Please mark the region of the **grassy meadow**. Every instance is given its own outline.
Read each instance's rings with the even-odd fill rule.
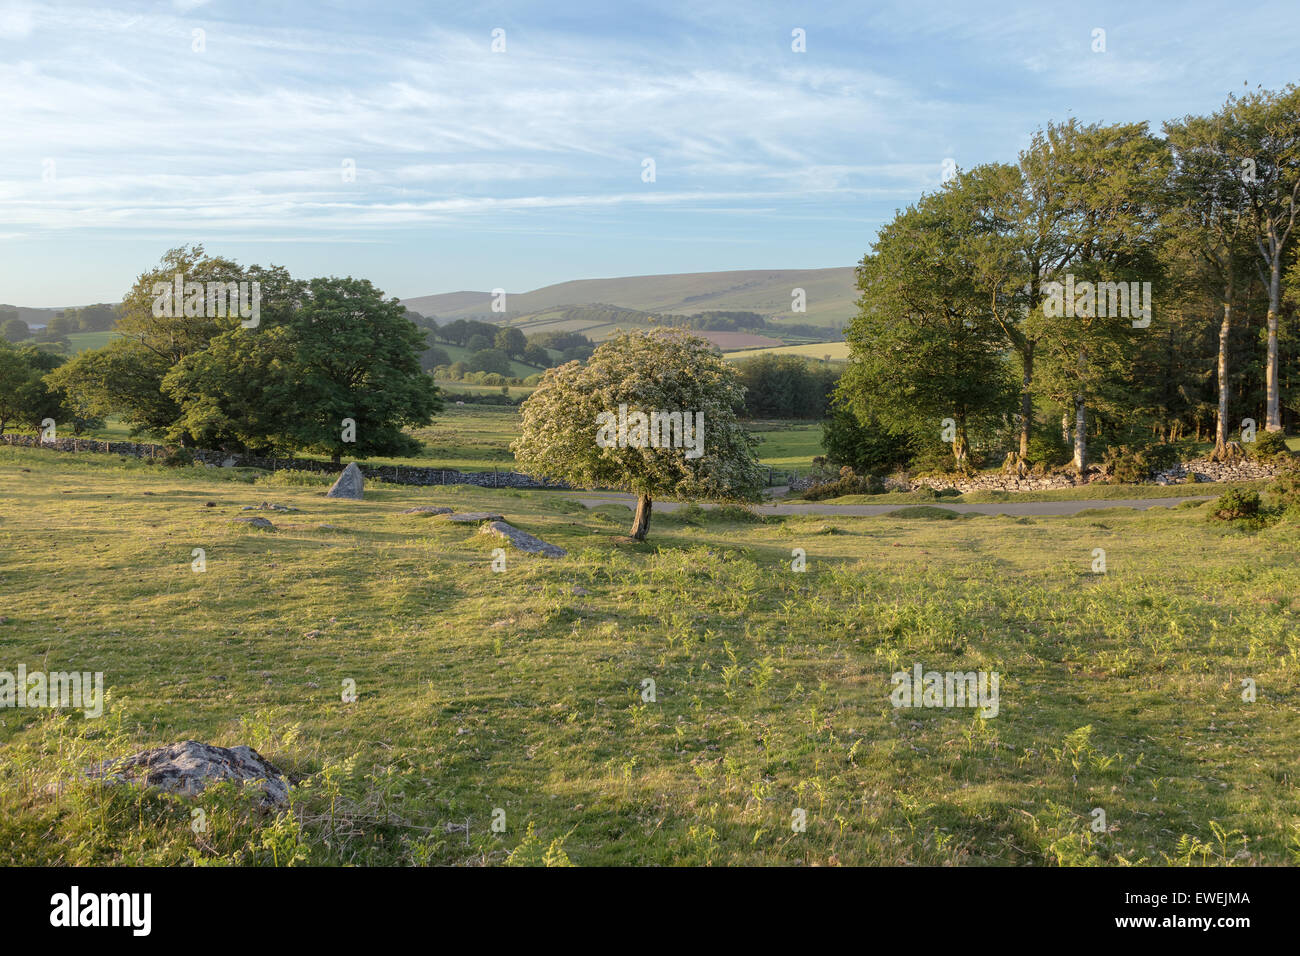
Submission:
[[[364,502],[324,499],[327,479],[164,465],[3,447],[0,457],[0,669],[103,671],[110,696],[103,718],[35,710],[0,710],[0,864],[1036,864],[1300,864],[1300,539],[1293,524],[1253,531],[1207,522],[1203,508],[1107,509],[1064,518],[975,517],[937,521],[925,507],[879,518],[795,517],[761,520],[736,509],[656,515],[646,544],[627,543],[631,511],[619,504],[588,510],[562,493],[368,485]],[[135,788],[87,784],[78,773],[96,760],[186,739],[255,747],[295,781],[292,809],[275,815],[231,787],[211,788],[194,802]],[[927,669],[998,671],[1001,712],[988,720],[967,709],[893,709],[889,675],[918,663]],[[428,504],[492,511],[570,552],[548,560],[509,551],[503,573],[490,569],[498,538],[402,510]],[[255,513],[271,518],[275,532],[238,527],[231,519]],[[467,436],[451,434],[445,447],[480,454]],[[1092,573],[1093,549],[1106,549],[1108,572]],[[266,500],[298,512],[242,512]],[[790,570],[793,549],[806,550],[807,571]],[[193,571],[193,548],[206,551],[206,571]],[[1243,701],[1242,680],[1254,680],[1258,699]],[[357,701],[342,702],[344,681],[355,681]],[[796,809],[806,812],[806,831],[791,829]],[[495,810],[504,810],[504,833],[491,830]]]

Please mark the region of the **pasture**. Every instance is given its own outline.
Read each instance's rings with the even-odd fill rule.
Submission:
[[[1300,539],[1293,524],[1252,532],[1207,522],[1201,507],[1093,511],[1066,518],[981,517],[934,521],[926,508],[878,518],[802,517],[758,521],[741,511],[657,513],[645,545],[625,542],[630,510],[619,504],[588,510],[562,493],[368,485],[364,502],[325,499],[323,479],[0,448],[0,668],[103,671],[110,695],[104,718],[30,710],[0,710],[0,862],[30,864],[507,864],[1283,864],[1300,862]],[[193,805],[177,797],[79,780],[91,761],[186,739],[254,746],[296,782],[292,811],[271,815],[227,787],[212,788]],[[998,672],[1000,712],[891,706],[891,674],[921,664],[928,669]],[[492,511],[570,552],[557,560],[507,552],[504,572],[491,570],[496,537],[403,510],[425,504]],[[230,521],[265,500],[300,510],[269,514],[276,531],[243,529]],[[1108,554],[1106,574],[1091,571],[1095,548]],[[792,571],[794,548],[806,551],[806,572]],[[193,570],[193,548],[205,549],[206,571]],[[206,830],[192,829],[194,807],[206,811]],[[342,702],[344,681],[355,681],[356,702]],[[463,435],[447,444],[479,455]]]

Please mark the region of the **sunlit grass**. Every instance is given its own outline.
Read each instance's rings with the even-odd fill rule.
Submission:
[[[557,494],[369,484],[364,502],[323,499],[324,485],[210,469],[173,469],[115,459],[0,448],[1,668],[102,670],[113,699],[101,720],[0,710],[0,863],[479,863],[534,862],[672,864],[1041,864],[1177,862],[1199,838],[1213,863],[1297,863],[1300,699],[1300,537],[1285,524],[1255,534],[1211,524],[1197,508],[1039,519],[995,517],[942,521],[817,516],[748,523],[704,513],[656,516],[646,545],[626,544],[626,509],[589,511]],[[186,739],[255,746],[299,781],[293,815],[265,815],[230,791],[203,797],[213,827],[200,838],[184,800],[72,782],[58,796],[47,788],[97,758]],[[1001,714],[983,722],[968,710],[893,710],[889,674],[918,662],[931,669],[1000,672]],[[494,511],[571,553],[554,561],[509,553],[504,574],[489,570],[497,539],[403,510],[421,503]],[[242,506],[267,500],[297,507],[264,533],[231,525]],[[342,703],[342,680],[355,680],[360,700]],[[206,549],[207,572],[191,571],[193,548]],[[807,572],[790,571],[793,549],[807,552]],[[1110,830],[1090,831],[1096,807],[1105,809]],[[1091,573],[1096,548],[1106,550],[1107,574]],[[494,808],[506,810],[506,832],[490,831]],[[791,830],[794,809],[807,811],[807,832]],[[1211,824],[1237,833],[1220,849]],[[1254,704],[1241,699],[1246,677],[1259,689]],[[469,835],[445,829],[469,819]]]

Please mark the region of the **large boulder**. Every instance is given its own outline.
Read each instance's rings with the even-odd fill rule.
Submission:
[[[439,516],[444,520],[449,522],[458,523],[480,524],[489,521],[499,521],[503,519],[503,515],[485,512],[458,512]]]
[[[326,494],[326,497],[359,500],[363,499],[364,478],[357,464],[354,462],[347,465],[339,477]]]
[[[567,553],[564,549],[548,543],[505,522],[497,520],[484,525],[480,529],[480,533],[490,533],[506,539],[516,548],[524,552],[538,554],[548,557],[564,557]]]
[[[164,747],[143,751],[120,759],[107,761],[87,771],[89,777],[111,783],[137,782],[166,791],[191,796],[199,795],[209,783],[231,780],[260,787],[263,792],[263,804],[281,806],[288,804],[288,785],[279,770],[248,746],[225,748],[188,740]]]

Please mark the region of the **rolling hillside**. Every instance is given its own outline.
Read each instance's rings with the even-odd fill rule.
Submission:
[[[853,267],[811,270],[758,270],[575,280],[507,296],[509,315],[534,314],[563,307],[600,303],[649,312],[691,314],[713,310],[741,310],[757,312],[771,319],[838,327],[848,321],[854,313],[856,293]],[[463,291],[403,299],[404,306],[426,315],[435,315],[442,321],[464,317],[491,317],[491,293]],[[805,289],[807,312],[798,314],[790,312],[793,288]]]

